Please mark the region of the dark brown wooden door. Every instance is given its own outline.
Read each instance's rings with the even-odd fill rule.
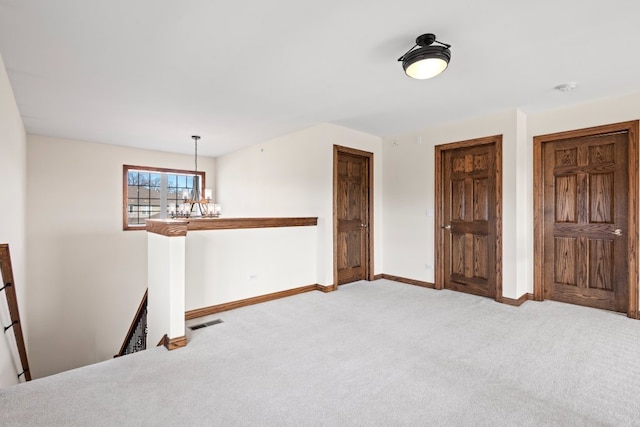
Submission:
[[[444,287],[450,289],[488,297],[496,298],[496,238],[497,234],[496,219],[496,153],[494,144],[486,144],[444,151],[442,174],[443,172],[442,219],[443,237]]]
[[[628,136],[624,131],[548,142],[543,145],[544,207],[544,298],[615,311],[626,312],[628,305],[628,258],[627,254],[628,216]]]
[[[337,150],[335,168],[335,194],[336,250],[337,278],[338,285],[368,278],[369,264],[369,243],[370,219],[369,202],[370,198],[369,177],[370,172],[369,157]]]

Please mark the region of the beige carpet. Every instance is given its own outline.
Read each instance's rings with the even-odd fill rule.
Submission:
[[[158,348],[0,390],[0,426],[37,426],[195,425],[210,426],[353,426],[554,425],[561,426],[640,425],[640,322],[615,313],[552,302],[528,302],[517,308],[461,293],[425,289],[383,280],[346,285],[331,294],[313,292],[219,314],[224,323],[191,332],[188,347],[171,352]]]

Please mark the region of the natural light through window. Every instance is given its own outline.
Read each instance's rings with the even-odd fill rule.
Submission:
[[[196,178],[201,180],[200,188],[204,188],[205,173],[201,172],[123,165],[123,230],[145,229],[145,220],[150,219],[167,219],[169,207],[179,205],[183,200],[185,192],[191,195],[196,185]]]

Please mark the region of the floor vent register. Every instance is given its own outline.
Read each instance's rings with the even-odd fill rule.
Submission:
[[[188,327],[190,328],[188,329],[195,330],[222,323],[224,322],[220,319],[216,319],[214,320],[209,321],[199,324]]]

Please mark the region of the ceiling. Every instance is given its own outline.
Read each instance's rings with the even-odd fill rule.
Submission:
[[[640,40],[640,3],[636,0],[599,1],[539,0],[526,3],[512,0],[469,1],[395,0],[326,0],[322,1],[276,0],[213,1],[209,0],[0,0],[0,49],[27,133],[177,152],[192,153],[194,133],[202,136],[198,149],[200,154],[215,156],[320,123],[333,123],[383,137],[419,130],[431,125],[517,108],[527,113],[640,91],[640,57],[634,44]],[[397,59],[413,45],[417,35],[434,32],[439,40],[452,45],[450,67],[435,79],[420,81],[406,77]],[[556,85],[573,81],[579,83],[575,92],[563,93],[553,90]]]

